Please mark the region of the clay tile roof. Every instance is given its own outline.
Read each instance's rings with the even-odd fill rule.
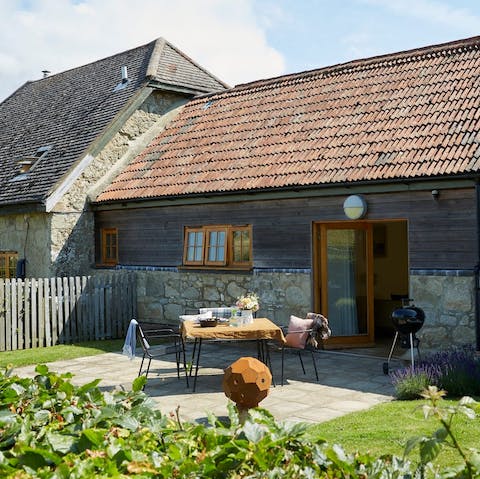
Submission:
[[[99,202],[119,200],[157,198],[169,196],[341,184],[369,181],[423,178],[477,173],[480,163],[480,94],[480,36],[450,43],[356,61],[311,71],[244,84],[220,93],[198,98],[188,103],[168,128],[126,168],[98,198]]]
[[[145,86],[151,85],[164,89],[179,89],[194,95],[225,89],[226,85],[194,62],[165,40],[160,38],[142,46],[39,80],[26,83],[0,104],[0,206],[29,203],[42,203],[64,176],[89,150],[92,145]],[[52,147],[35,165],[25,178],[14,180],[18,173],[18,161],[35,154],[40,147]],[[115,91],[115,87],[121,82],[121,66],[127,66],[129,82],[126,87]]]

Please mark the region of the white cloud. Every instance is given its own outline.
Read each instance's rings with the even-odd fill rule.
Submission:
[[[368,32],[363,31],[359,31],[348,34],[341,38],[341,42],[345,49],[345,54],[348,59],[357,59],[366,58],[375,54],[374,48],[372,48],[373,40],[372,35]]]
[[[477,35],[480,30],[480,17],[474,14],[466,8],[460,8],[457,6],[451,6],[443,1],[433,0],[363,0],[363,3],[379,6],[399,14],[416,18],[426,22],[453,28],[457,28],[461,26],[462,30],[468,32],[472,35]]]
[[[146,43],[161,35],[219,78],[230,84],[235,84],[281,74],[285,68],[285,61],[282,55],[267,43],[264,21],[254,15],[253,0],[135,0],[39,0],[32,2],[23,2],[27,7],[21,8],[17,0],[2,0],[2,14],[0,18],[0,101],[26,81],[41,78],[41,70],[48,69],[53,73],[84,64]]]

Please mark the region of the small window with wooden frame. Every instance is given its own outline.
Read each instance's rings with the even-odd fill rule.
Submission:
[[[230,263],[232,266],[247,267],[251,266],[252,260],[251,226],[246,226],[242,227],[238,227],[232,228],[231,233]]]
[[[0,252],[0,278],[5,279],[16,278],[17,271],[18,253],[11,251],[7,251],[3,252]]]
[[[251,268],[252,264],[252,258],[251,235],[252,230],[250,225],[237,226],[227,225],[208,225],[197,227],[185,227],[184,240],[184,252],[183,263],[185,266],[230,269],[244,269]]]
[[[118,264],[118,232],[117,228],[102,228],[101,231],[101,261],[102,265],[110,266],[114,266]]]
[[[203,265],[204,249],[204,232],[202,228],[186,228],[185,232],[184,241],[184,264],[193,265]]]

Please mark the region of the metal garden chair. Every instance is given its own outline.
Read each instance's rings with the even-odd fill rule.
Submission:
[[[297,353],[302,369],[304,376],[306,373],[302,356],[302,352],[309,352],[311,356],[317,382],[319,379],[315,356],[315,350],[323,347],[323,341],[329,338],[331,334],[327,318],[320,314],[310,312],[305,319],[291,316],[288,328],[283,328],[286,342],[281,349],[281,385],[284,385],[284,359],[286,350],[291,350]]]
[[[187,387],[189,387],[189,382],[185,351],[185,345],[182,337],[178,330],[176,331],[171,327],[160,325],[156,325],[152,323],[151,325],[143,324],[143,328],[141,324],[137,324],[137,336],[143,351],[142,361],[139,369],[138,376],[144,374],[147,379],[150,371],[151,361],[156,358],[171,354],[175,355],[177,374],[178,379],[180,379],[180,374],[181,364],[183,361],[183,368],[185,372],[185,376]],[[143,367],[146,360],[146,368]]]

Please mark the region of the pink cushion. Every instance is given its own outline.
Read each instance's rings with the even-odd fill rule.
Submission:
[[[314,321],[310,319],[306,319],[295,317],[297,316],[290,316],[290,320],[286,337],[286,345],[295,348],[304,349],[305,347],[308,336],[308,331],[312,328]]]

